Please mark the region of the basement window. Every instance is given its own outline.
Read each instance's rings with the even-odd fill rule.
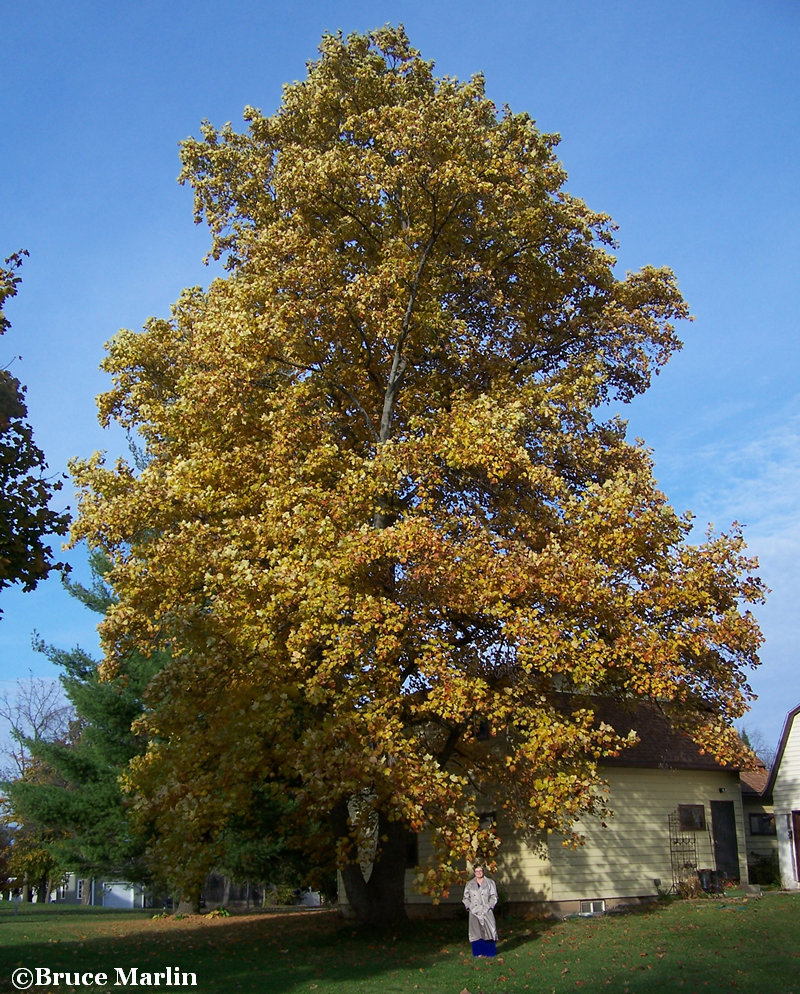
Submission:
[[[580,905],[580,916],[588,916],[601,914],[605,913],[605,903],[604,899],[594,899],[590,900],[581,900]]]

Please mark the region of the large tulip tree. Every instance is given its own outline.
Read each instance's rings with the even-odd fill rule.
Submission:
[[[399,28],[367,35],[326,36],[305,80],[285,87],[277,114],[246,109],[247,132],[204,125],[201,138],[182,144],[183,180],[194,188],[196,220],[206,222],[229,275],[182,294],[170,317],[115,336],[103,364],[114,384],[100,400],[101,415],[139,433],[147,452],[145,469],[94,457],[73,467],[82,496],[76,533],[110,556],[116,603],[101,628],[109,668],[131,651],[167,650],[172,660],[152,683],[144,723],[151,745],[127,775],[136,810],[156,831],[154,854],[185,887],[210,865],[225,825],[259,785],[288,800],[299,838],[338,859],[351,903],[364,920],[402,916],[406,833],[431,833],[434,860],[418,869],[420,887],[441,894],[477,852],[491,860],[503,840],[476,815],[487,797],[508,823],[567,834],[576,817],[601,805],[597,761],[626,747],[631,739],[595,719],[594,700],[652,701],[708,750],[731,759],[733,720],[743,715],[760,636],[746,605],[763,595],[737,528],[692,545],[689,516],[676,514],[656,485],[648,452],[625,438],[625,424],[600,413],[641,393],[679,344],[672,324],[688,313],[671,271],[647,267],[621,278],[615,270],[613,223],[567,191],[554,137],[540,133],[528,115],[497,108],[485,95],[483,79],[438,78]],[[377,846],[369,874],[358,860],[369,840]]]

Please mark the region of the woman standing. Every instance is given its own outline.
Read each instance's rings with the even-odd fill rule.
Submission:
[[[483,868],[479,863],[473,867],[474,878],[467,883],[464,893],[463,902],[469,913],[469,940],[472,946],[473,957],[494,957],[496,953],[497,930],[493,910],[498,901],[497,889],[494,881],[485,877]]]

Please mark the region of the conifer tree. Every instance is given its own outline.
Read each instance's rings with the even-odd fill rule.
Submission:
[[[37,827],[47,833],[45,846],[58,866],[87,875],[141,881],[150,877],[145,858],[146,836],[134,828],[127,815],[119,780],[131,759],[144,752],[146,740],[132,727],[143,711],[143,693],[161,664],[161,657],[131,653],[125,658],[124,669],[115,679],[103,680],[96,660],[80,648],[61,650],[38,639],[37,646],[62,672],[60,679],[65,693],[75,712],[68,736],[31,739],[24,742],[40,774],[18,778],[5,785],[13,821],[24,827]],[[114,601],[102,579],[107,565],[97,552],[91,556],[93,579],[91,586],[67,582],[69,592],[88,607],[102,615]]]

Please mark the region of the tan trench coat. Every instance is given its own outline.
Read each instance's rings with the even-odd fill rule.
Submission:
[[[485,878],[480,886],[474,878],[467,883],[464,891],[463,902],[469,913],[469,942],[482,939],[487,940],[497,940],[498,936],[494,915],[492,910],[497,903],[498,898],[496,885],[493,880]]]

